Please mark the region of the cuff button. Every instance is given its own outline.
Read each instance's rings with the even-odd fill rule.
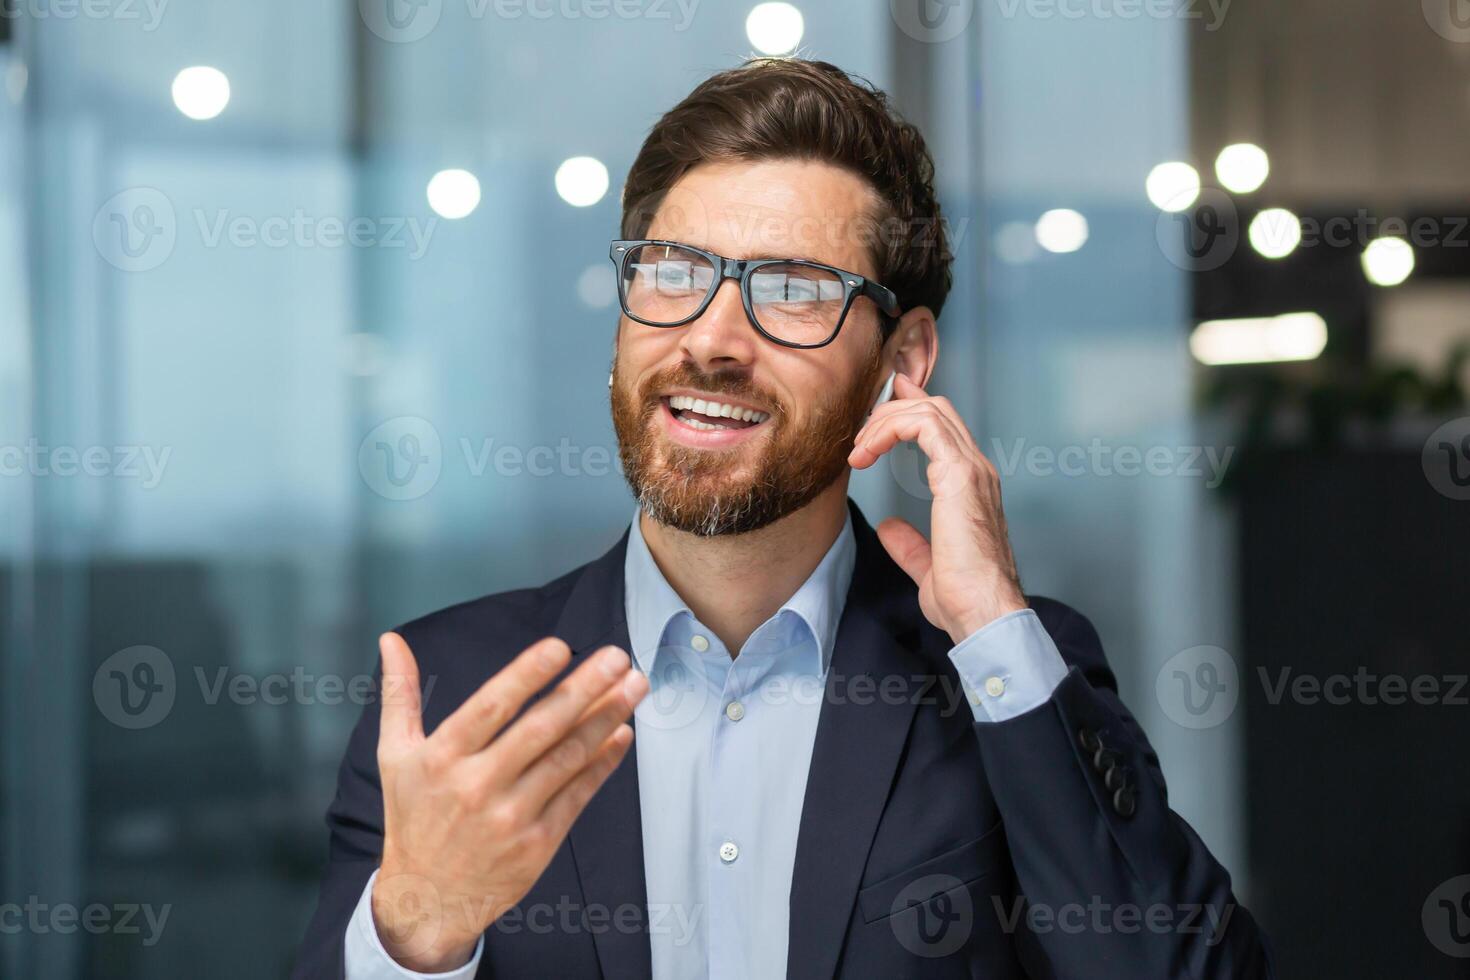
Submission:
[[[1113,805],[1115,812],[1125,819],[1132,817],[1136,811],[1136,797],[1131,787],[1124,786],[1115,791],[1113,798]]]

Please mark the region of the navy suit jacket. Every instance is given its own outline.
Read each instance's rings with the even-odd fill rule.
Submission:
[[[1048,703],[1009,721],[976,725],[947,654],[954,642],[921,615],[915,584],[893,563],[855,505],[851,505],[857,549],[854,573],[839,627],[809,770],[790,897],[788,978],[817,978],[1241,978],[1270,976],[1265,938],[1232,894],[1229,876],[1187,824],[1168,808],[1164,781],[1155,752],[1119,697],[1095,630],[1083,616],[1050,598],[1028,599],[1071,669]],[[520,907],[561,910],[540,920],[505,917],[488,930],[478,978],[644,978],[651,974],[637,767],[630,754],[591,802]],[[548,634],[564,638],[577,658],[607,644],[630,645],[623,607],[625,535],[603,556],[542,587],[493,595],[432,614],[401,627],[425,678],[436,678],[423,710],[428,732],[525,647]],[[376,756],[379,710],[369,705],[352,733],[329,814],[330,864],[293,976],[300,978],[341,978],[345,928],[381,853],[383,820]]]

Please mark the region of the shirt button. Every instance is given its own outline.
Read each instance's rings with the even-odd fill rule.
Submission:
[[[728,719],[733,722],[738,722],[744,717],[745,711],[742,703],[738,701],[732,701],[726,705],[725,714]]]
[[[984,686],[986,694],[993,698],[999,698],[1005,693],[1005,683],[1000,677],[992,676],[987,679]]]
[[[719,856],[722,862],[726,864],[733,863],[737,858],[739,854],[739,850],[736,844],[727,840],[719,847]]]
[[[709,640],[703,634],[695,634],[691,640],[691,646],[697,652],[704,652],[708,650],[710,646]]]

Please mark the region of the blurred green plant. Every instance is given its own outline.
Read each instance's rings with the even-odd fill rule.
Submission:
[[[1238,447],[1221,487],[1230,489],[1257,451],[1271,449],[1325,450],[1344,447],[1347,433],[1385,427],[1396,420],[1450,415],[1470,405],[1462,380],[1470,354],[1470,340],[1454,346],[1440,370],[1428,373],[1406,364],[1351,364],[1336,358],[1320,358],[1311,362],[1213,368],[1200,389],[1201,408],[1239,419],[1236,440]]]

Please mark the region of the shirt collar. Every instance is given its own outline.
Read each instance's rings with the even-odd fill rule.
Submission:
[[[625,608],[633,657],[640,670],[646,674],[651,672],[666,628],[670,620],[682,612],[692,614],[687,605],[670,586],[655,562],[641,533],[639,511],[634,512],[625,558]],[[850,512],[847,512],[842,530],[814,571],[772,618],[788,611],[800,617],[815,638],[819,659],[819,674],[824,675],[831,661],[837,628],[845,603],[855,564],[856,544]]]

